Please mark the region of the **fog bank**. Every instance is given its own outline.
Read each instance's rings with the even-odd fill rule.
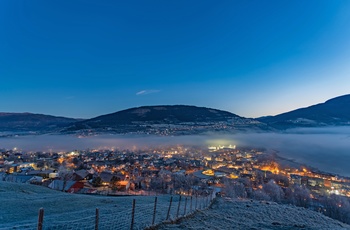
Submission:
[[[320,169],[324,171],[336,173],[346,176],[350,176],[350,169],[349,165],[350,159],[350,127],[333,127],[329,128],[311,128],[295,129],[289,130],[283,133],[246,133],[227,135],[208,135],[167,137],[151,136],[104,135],[81,138],[70,135],[54,135],[24,136],[0,138],[0,148],[4,148],[11,149],[15,147],[28,151],[69,151],[77,149],[100,148],[114,148],[127,149],[141,148],[149,146],[172,145],[178,144],[207,146],[211,144],[235,144],[238,146],[244,146],[259,147],[278,151],[280,156],[288,158]]]

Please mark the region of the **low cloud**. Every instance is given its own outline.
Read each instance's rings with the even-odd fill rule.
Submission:
[[[150,94],[157,93],[161,91],[159,90],[142,90],[138,92],[137,91],[136,95],[139,96]]]
[[[205,147],[209,145],[226,145],[231,144],[240,147],[253,147],[264,148],[270,151],[277,151],[280,156],[308,165],[315,167],[327,172],[337,173],[344,176],[350,176],[350,166],[349,168],[350,156],[349,152],[350,146],[350,126],[346,127],[310,128],[295,129],[280,133],[253,133],[220,134],[184,136],[155,136],[149,135],[145,136],[135,135],[105,135],[91,136],[84,138],[78,138],[73,135],[43,135],[6,137],[0,138],[0,148],[4,148],[11,149],[15,147],[29,151],[70,151],[76,149],[112,148],[127,149],[155,147],[177,145],[193,145]]]

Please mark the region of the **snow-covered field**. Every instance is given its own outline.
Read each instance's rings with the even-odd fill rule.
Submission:
[[[142,229],[152,224],[154,197],[150,196],[134,197],[130,196],[118,197],[71,194],[64,193],[33,185],[4,182],[0,181],[0,230],[7,229],[37,229],[38,210],[43,206],[44,210],[44,229],[94,229],[95,223],[95,211],[98,207],[100,211],[99,229],[130,229],[131,220],[132,200],[136,199],[135,220],[134,229]],[[257,229],[316,229],[330,229],[334,230],[341,229],[350,229],[350,226],[313,211],[288,205],[279,205],[273,202],[242,200],[227,200],[220,198],[208,209],[194,214],[173,225],[161,224],[159,229]],[[183,197],[180,207],[178,205],[178,197],[174,197],[170,213],[170,219],[174,220],[179,209],[179,215],[191,213],[195,208],[194,200],[190,210],[189,198],[185,209]],[[166,219],[170,196],[158,196],[157,211],[155,223],[161,223]],[[204,207],[208,199],[198,200],[198,207]]]
[[[257,230],[272,229],[295,230],[299,229],[320,230],[327,229],[327,230],[350,229],[350,226],[327,217],[319,213],[309,210],[289,205],[281,205],[271,202],[244,200],[231,200],[217,199],[214,203],[208,210],[200,211],[191,218],[185,218],[173,225],[164,224],[159,227],[159,229],[167,229],[171,230],[184,229],[208,229],[212,230],[237,229],[244,230],[253,229]]]
[[[134,229],[142,229],[151,225],[152,221],[155,196],[130,196],[116,197],[91,195],[69,194],[48,189],[44,187],[26,184],[14,183],[0,181],[0,230],[7,229],[37,229],[38,210],[42,207],[44,208],[44,229],[89,229],[93,230],[95,226],[95,212],[98,207],[100,212],[99,225],[100,230],[109,229],[113,230],[118,229],[130,229],[132,204],[134,198],[136,201]],[[170,196],[158,196],[157,209],[155,223],[159,223],[166,220],[169,204]],[[178,209],[179,196],[174,196],[170,212],[169,219],[175,219]],[[192,210],[190,210],[190,204],[188,201],[186,209],[183,197],[179,210],[179,216],[191,213],[194,209],[194,200]],[[207,200],[203,198],[198,200],[198,207],[203,207]]]

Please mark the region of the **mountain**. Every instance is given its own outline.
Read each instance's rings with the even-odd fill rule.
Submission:
[[[182,105],[142,106],[143,107],[132,108],[86,120],[27,113],[0,113],[0,132],[8,131],[25,132],[36,132],[43,133],[60,131],[64,133],[99,133],[101,132],[124,133],[159,134],[164,135],[187,134],[193,134],[222,131],[227,132],[253,130],[257,131],[266,130],[285,129],[297,127],[308,127],[331,126],[350,125],[350,94],[331,99],[326,102],[274,116],[270,116],[253,119],[245,118],[229,112],[210,108]]]
[[[250,128],[258,128],[265,127],[262,123],[253,119],[244,118],[229,112],[209,108],[183,105],[175,105],[171,106],[167,105],[161,106],[146,106],[128,109],[79,122],[74,124],[65,131],[90,130],[100,132],[108,131],[119,133],[128,133],[133,132],[142,133],[165,134],[189,134],[213,131],[221,131],[240,130]]]
[[[275,116],[263,117],[256,119],[271,126],[275,128],[284,129],[296,127],[310,127],[327,126],[331,126],[350,125],[350,94],[337,97],[329,100],[324,103],[317,104],[306,108],[302,108]]]
[[[79,119],[66,118],[40,114],[24,113],[0,113],[0,131],[31,132],[48,132],[55,131],[59,130],[68,125],[79,121]]]

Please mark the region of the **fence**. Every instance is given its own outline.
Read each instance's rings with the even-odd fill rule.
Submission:
[[[46,218],[47,213],[45,213],[44,209],[39,209],[38,222],[25,223],[14,226],[8,226],[5,228],[0,228],[0,230],[11,229],[46,230],[62,230],[60,229],[74,230],[78,229],[91,230],[139,229],[150,228],[162,223],[172,222],[184,217],[192,214],[199,210],[203,210],[210,206],[215,196],[212,194],[207,196],[155,196],[153,202],[148,199],[147,203],[143,197],[136,197],[128,207],[109,207],[97,208],[92,213],[90,209],[82,212],[70,213],[71,219],[69,220],[64,220],[48,215]]]

